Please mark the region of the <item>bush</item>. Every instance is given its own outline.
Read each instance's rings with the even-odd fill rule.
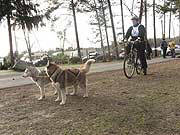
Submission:
[[[7,57],[5,57],[4,60],[4,64],[1,69],[3,70],[7,70],[11,67],[11,63],[9,58]]]
[[[33,64],[29,62],[24,62],[26,61],[19,60],[19,62],[18,60],[12,68],[13,69],[16,71],[23,71],[21,72],[25,71],[25,69],[29,66],[33,66]]]
[[[0,70],[4,69],[3,68],[3,66],[1,62],[0,64]]]
[[[53,56],[52,59],[52,61],[56,63],[57,64],[68,64],[69,62],[69,56],[65,55],[61,53],[56,56]]]
[[[70,60],[71,64],[76,64],[81,63],[81,59],[78,57],[72,57]]]

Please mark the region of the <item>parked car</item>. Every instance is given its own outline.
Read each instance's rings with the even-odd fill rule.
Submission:
[[[103,54],[99,55],[94,59],[98,62],[99,61],[103,61],[104,59],[104,58]]]
[[[120,60],[121,59],[124,59],[125,55],[125,52],[121,52],[119,55]]]
[[[162,55],[162,51],[161,47],[157,47],[156,50],[153,46],[152,51],[152,57],[156,56],[155,55],[155,49],[157,52],[157,56],[158,56]]]
[[[175,48],[175,52],[176,54],[180,54],[180,45],[176,45]],[[167,56],[171,56],[171,51],[169,46],[167,49]]]
[[[33,65],[35,65],[37,67],[45,66],[46,65],[48,61],[48,57],[43,57],[40,59],[36,59],[38,60],[33,61]]]
[[[93,52],[89,52],[89,58],[94,58],[98,56],[99,55],[98,52],[92,51]]]
[[[83,63],[87,61],[89,59],[96,59],[100,54],[98,52],[92,51],[91,53],[90,51],[88,55],[90,56],[86,56],[82,58]]]
[[[161,51],[161,47],[157,47],[156,49],[157,51]],[[155,51],[155,48],[153,46],[152,51]]]

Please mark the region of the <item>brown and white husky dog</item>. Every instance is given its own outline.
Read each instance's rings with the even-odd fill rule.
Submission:
[[[69,86],[74,86],[74,90],[73,91],[70,95],[76,95],[78,86],[80,86],[80,88],[84,90],[84,96],[82,97],[88,97],[88,92],[86,86],[86,75],[89,71],[92,63],[96,62],[95,61],[94,59],[90,59],[82,66],[78,70],[77,68],[71,69],[63,69],[61,68],[57,65],[53,63],[48,62],[47,68],[46,70],[47,74],[53,82],[57,84],[57,90],[58,96],[56,100],[57,101],[61,100],[60,99],[60,93],[61,95],[62,100],[60,104],[61,105],[62,105],[66,103],[66,87]]]
[[[43,100],[41,99],[45,98],[45,86],[50,83],[52,83],[52,85],[55,89],[55,93],[54,94],[58,93],[57,92],[57,89],[55,83],[51,81],[49,77],[47,75],[45,70],[39,70],[39,69],[35,67],[30,66],[28,67],[27,67],[22,77],[23,77],[25,78],[30,77],[35,84],[39,87],[40,91],[40,98],[39,96],[38,100]]]

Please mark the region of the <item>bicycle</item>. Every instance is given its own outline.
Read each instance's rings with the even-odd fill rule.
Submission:
[[[127,45],[126,46],[129,44],[131,44],[131,46],[129,54],[126,54],[124,58],[124,62],[123,67],[124,73],[127,78],[130,79],[132,78],[136,70],[136,72],[139,76],[140,75],[142,70],[142,66],[139,58],[138,55],[137,49],[134,47],[135,43],[140,42],[142,41],[137,40],[135,41],[123,42]]]

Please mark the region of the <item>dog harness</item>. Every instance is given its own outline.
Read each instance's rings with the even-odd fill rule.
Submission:
[[[65,82],[67,82],[67,73],[68,73],[74,76],[75,80],[73,82],[74,85],[77,81],[78,80],[78,76],[79,77],[81,73],[79,69],[78,74],[76,74],[69,69],[65,70],[60,70],[60,73],[59,71],[58,69],[57,69],[53,71],[52,74],[49,75],[50,78],[56,83],[58,78],[60,78],[64,73],[65,78]],[[59,72],[59,73],[55,73],[58,72]]]

